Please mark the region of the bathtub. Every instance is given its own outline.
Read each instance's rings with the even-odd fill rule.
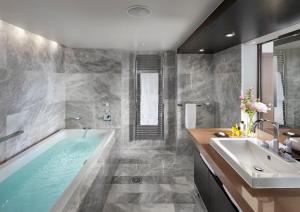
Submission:
[[[111,148],[115,140],[113,130],[92,129],[87,131],[79,129],[64,129],[52,135],[41,142],[0,166],[0,211],[20,211],[24,212],[57,211],[75,211],[84,197],[96,176],[105,155],[107,148]],[[66,209],[68,204],[73,206]]]

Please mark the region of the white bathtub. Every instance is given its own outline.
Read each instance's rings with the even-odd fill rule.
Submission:
[[[46,158],[45,162],[54,160],[55,154],[52,154],[53,149],[68,154],[59,149],[62,148],[73,153],[74,146],[77,148],[75,153],[83,154],[86,158],[85,162],[79,165],[76,165],[76,170],[74,178],[68,179],[67,187],[63,191],[58,200],[52,203],[47,202],[47,204],[51,205],[50,209],[53,211],[75,211],[84,197],[96,176],[101,165],[107,156],[105,153],[107,149],[111,149],[115,140],[114,136],[115,132],[111,130],[94,129],[88,130],[86,135],[86,139],[82,139],[87,130],[79,129],[64,129],[52,135],[46,139],[12,159],[8,161],[0,166],[0,191],[4,191],[12,192],[6,188],[14,179],[16,183],[19,179],[22,181],[23,178],[16,178],[22,172],[27,173],[23,170],[31,170],[30,165],[34,166],[42,161],[42,158]],[[5,203],[5,197],[1,199],[0,211],[5,211],[5,207],[10,207]],[[55,174],[55,168],[52,170],[46,170],[46,173],[50,173],[52,178],[58,178]],[[13,202],[15,194],[11,195],[9,197],[14,196],[8,201]],[[31,211],[33,212],[41,209],[38,209],[33,207]],[[64,170],[66,167],[59,167],[60,170]],[[75,162],[77,158],[72,155]],[[85,148],[89,150],[87,154]],[[22,189],[16,191],[16,193],[21,191]],[[79,149],[84,146],[83,150]],[[83,160],[84,158],[79,158]]]

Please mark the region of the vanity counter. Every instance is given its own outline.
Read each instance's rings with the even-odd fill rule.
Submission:
[[[300,189],[254,189],[249,186],[234,170],[213,148],[210,144],[210,138],[215,137],[214,133],[221,131],[229,131],[225,129],[215,128],[210,128],[208,129],[188,129],[189,133],[192,137],[195,145],[202,155],[212,168],[218,177],[224,185],[230,194],[230,195],[241,209],[246,212],[250,211],[267,212],[300,212]],[[263,134],[263,138],[267,138],[270,136]]]

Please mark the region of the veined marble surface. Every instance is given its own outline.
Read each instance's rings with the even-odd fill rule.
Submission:
[[[240,102],[239,97],[241,89],[241,46],[236,46],[212,55],[200,54],[191,54],[177,55],[177,103],[184,105],[181,107],[177,107],[177,143],[176,147],[179,154],[192,154],[192,141],[189,142],[190,138],[185,128],[185,103],[196,103],[204,105],[197,108],[197,116],[196,127],[204,128],[219,127],[231,127],[232,124],[240,122]],[[208,106],[202,104],[207,102],[211,104]]]
[[[215,83],[216,107],[216,119],[217,127],[222,127],[227,128],[232,126],[232,124],[240,122],[241,115],[240,110],[240,102],[239,98],[241,91],[241,46],[240,45],[233,47],[215,54],[213,59],[214,79]]]
[[[155,149],[134,149],[130,150],[121,150],[120,157],[120,162],[112,179],[110,188],[103,212],[138,212],[145,211],[158,212],[162,211],[167,212],[192,212],[194,211],[205,212],[206,210],[201,199],[194,195],[193,172],[193,158],[189,156],[177,156],[174,151]],[[97,206],[92,209],[97,212]]]
[[[25,133],[0,144],[0,162],[9,158],[59,129],[64,128],[64,123],[65,109],[64,102],[65,98],[64,87],[64,76],[62,66],[62,62],[63,48],[59,45],[34,34],[25,31],[4,22],[0,22],[0,118],[0,137],[14,132],[18,130],[24,130]]]
[[[66,84],[66,128],[80,128],[84,127],[99,128],[121,128],[121,76],[123,65],[123,52],[115,50],[83,49],[77,49],[65,48],[64,65]],[[112,120],[109,122],[102,120],[106,110],[109,110],[111,114]],[[71,117],[81,117],[81,119],[76,121]]]
[[[286,84],[285,87],[285,105],[286,111],[285,113],[286,125],[293,128],[300,128],[300,95],[299,91],[300,87],[300,70],[299,72],[300,66],[299,58],[300,56],[300,49],[298,48],[293,48],[295,49],[280,50],[285,57],[285,63],[284,67],[285,71],[285,79],[284,79]]]
[[[135,120],[134,80],[135,76],[135,53],[126,51],[103,49],[77,49],[58,46],[54,48],[53,43],[39,37],[24,31],[19,31],[12,26],[6,24],[0,28],[3,32],[0,36],[0,86],[2,90],[0,97],[0,134],[4,135],[22,128],[28,133],[19,138],[26,138],[26,142],[18,143],[18,140],[0,144],[0,152],[6,152],[1,155],[0,161],[11,156],[37,141],[47,136],[53,131],[62,128],[82,128],[86,127],[95,128],[115,128],[121,144],[126,147],[130,145],[133,138],[133,131]],[[176,62],[175,51],[159,53],[164,56],[164,89],[165,115],[165,145],[175,146],[176,94]],[[108,109],[112,116],[112,121],[104,121],[103,116]],[[76,116],[82,118],[75,121]]]
[[[176,106],[177,120],[177,127],[176,131],[177,137],[177,144],[176,146],[178,154],[184,154],[191,155],[193,151],[193,145],[190,136],[189,136],[185,127],[185,104],[188,103],[203,104],[207,102],[212,104],[209,106],[205,106],[197,107],[196,118],[197,119],[196,123],[197,127],[214,127],[214,115],[213,104],[215,95],[214,88],[214,74],[212,68],[212,61],[213,57],[212,55],[194,54],[185,54],[183,55],[177,55],[177,103],[183,106]]]
[[[163,81],[164,89],[163,87],[164,97],[164,131],[165,137],[164,135],[166,146],[171,148],[176,146],[176,96],[177,80],[176,53],[173,51],[168,51],[163,53],[164,62],[163,63]]]

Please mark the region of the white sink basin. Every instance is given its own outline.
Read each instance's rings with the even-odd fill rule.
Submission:
[[[300,188],[300,162],[287,162],[277,155],[259,145],[260,141],[256,139],[246,139],[224,138],[212,138],[212,142],[210,143],[213,147],[230,165],[251,187],[256,188]]]

